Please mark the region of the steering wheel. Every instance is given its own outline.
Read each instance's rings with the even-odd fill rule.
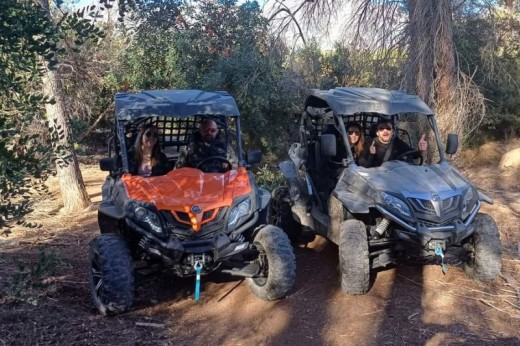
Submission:
[[[422,155],[419,151],[415,149],[411,149],[399,155],[394,159],[396,160],[400,160],[405,157],[409,155],[415,154],[419,154],[419,164],[417,165],[422,165],[424,160]],[[413,159],[413,157],[409,160]]]
[[[232,165],[230,161],[226,158],[222,156],[211,156],[201,160],[195,167],[195,168],[203,170],[204,172],[219,173],[224,173],[232,169]],[[210,161],[216,161],[217,163],[218,164],[213,163],[208,165],[210,167],[204,167],[210,169],[204,169],[200,168],[206,163]]]

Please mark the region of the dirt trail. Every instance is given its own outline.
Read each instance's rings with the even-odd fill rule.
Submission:
[[[425,345],[470,344],[509,345],[520,344],[520,297],[516,294],[520,289],[520,261],[518,252],[520,212],[515,205],[520,199],[520,189],[502,188],[491,177],[494,172],[481,169],[466,173],[498,203],[482,208],[496,219],[504,246],[503,277],[486,284],[467,279],[460,265],[452,264],[447,274],[443,275],[439,265],[402,265],[379,272],[369,293],[361,296],[350,296],[342,293],[339,284],[337,247],[323,239],[318,239],[307,247],[296,249],[297,277],[295,288],[290,296],[277,302],[263,302],[250,293],[246,283],[224,275],[212,275],[203,279],[203,289],[199,303],[193,300],[193,279],[177,279],[172,276],[149,276],[140,279],[134,309],[126,314],[114,317],[103,317],[92,310],[87,283],[87,257],[88,243],[98,232],[95,207],[78,215],[64,216],[59,213],[57,183],[51,179],[51,195],[37,203],[31,218],[44,224],[40,230],[17,230],[10,237],[0,239],[0,345],[41,344],[110,345],[282,345]],[[61,262],[53,279],[55,290],[33,291],[34,304],[9,301],[14,285],[14,279],[19,272],[14,259],[36,260],[39,249],[54,249]],[[104,175],[93,164],[82,168],[94,206],[100,201],[100,193]]]

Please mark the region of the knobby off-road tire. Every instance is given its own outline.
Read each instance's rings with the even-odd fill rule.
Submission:
[[[259,262],[261,269],[260,275],[247,279],[250,287],[254,294],[261,299],[268,301],[276,300],[286,296],[291,290],[294,284],[296,272],[295,271],[296,264],[293,249],[287,236],[281,228],[271,225],[267,225],[256,234],[253,244],[259,252],[259,256],[257,260]]]
[[[124,312],[130,308],[133,302],[134,294],[134,285],[133,264],[130,252],[126,241],[117,234],[103,234],[95,238],[91,243],[89,260],[90,266],[89,278],[91,294],[94,305],[103,315],[112,315]]]
[[[270,206],[270,218],[269,222],[274,225],[281,228],[287,235],[292,243],[298,243],[302,229],[300,224],[294,220],[291,209],[290,198],[288,188],[284,187],[278,187],[272,191],[272,198]]]
[[[341,276],[341,286],[343,291],[349,294],[357,295],[366,293],[369,290],[370,268],[367,235],[365,226],[363,222],[358,220],[347,220],[341,223],[339,245],[339,260]]]
[[[480,212],[475,218],[474,222],[476,228],[469,242],[465,247],[470,250],[467,259],[464,263],[464,272],[470,277],[479,280],[493,280],[500,274],[502,263],[502,248],[498,228],[493,218],[488,215]]]

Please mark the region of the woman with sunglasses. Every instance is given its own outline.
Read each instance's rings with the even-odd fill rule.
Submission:
[[[355,122],[351,122],[347,124],[347,133],[349,144],[351,148],[356,164],[363,153],[364,147],[365,139],[364,141],[364,136],[361,125]]]
[[[163,175],[169,172],[172,168],[165,154],[161,152],[157,127],[151,124],[145,124],[138,133],[137,139],[134,145],[134,149],[133,158],[131,155],[130,170],[130,174],[139,175],[145,177]]]
[[[359,165],[366,167],[378,167],[384,162],[398,158],[405,153],[413,151],[411,147],[399,138],[395,137],[394,129],[390,120],[382,119],[377,123],[376,136],[373,140],[366,142],[363,152],[359,160]],[[411,153],[411,159],[416,159],[420,157],[422,153],[427,150],[427,144],[424,133],[418,143],[418,151]]]

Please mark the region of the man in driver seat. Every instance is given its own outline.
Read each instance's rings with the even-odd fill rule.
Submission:
[[[188,146],[186,150],[182,152],[176,164],[176,168],[187,167],[199,168],[204,171],[211,172],[224,172],[237,167],[237,159],[235,154],[226,141],[220,138],[217,124],[214,120],[207,118],[202,121],[198,131],[194,133],[192,142]]]
[[[422,134],[418,144],[418,150],[416,151],[394,134],[394,129],[390,120],[382,119],[377,123],[376,138],[366,141],[364,149],[359,160],[359,165],[366,167],[378,167],[384,162],[396,159],[407,152],[407,160],[419,158],[427,149],[427,143],[425,139],[425,134]]]

